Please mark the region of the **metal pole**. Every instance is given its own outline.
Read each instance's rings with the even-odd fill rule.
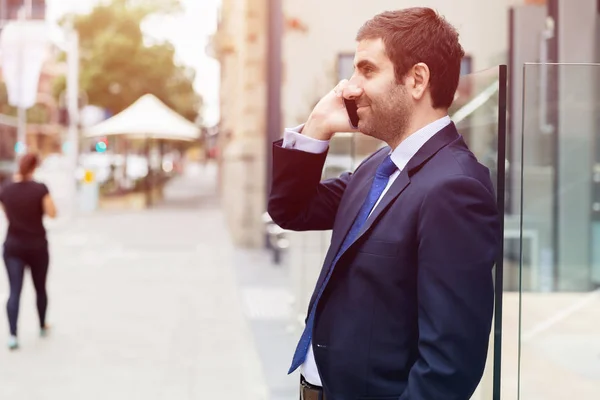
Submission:
[[[79,134],[78,130],[79,120],[79,103],[78,99],[79,87],[78,83],[79,75],[79,40],[78,33],[72,28],[68,28],[67,35],[67,106],[69,119],[68,132],[68,158],[70,167],[71,179],[71,210],[75,210],[77,195],[77,181],[75,177],[76,171],[78,165],[79,145]]]
[[[147,137],[144,140],[145,150],[145,154],[147,161],[148,170],[147,171],[147,175],[144,180],[144,187],[145,193],[146,207],[149,208],[152,206],[152,198],[151,194],[152,186],[153,175],[152,166],[150,161],[151,149],[151,139]]]
[[[19,104],[17,108],[17,116],[18,120],[17,131],[17,139],[15,149],[15,161],[18,162],[19,156],[27,152],[26,131],[26,109],[21,105],[23,102],[23,92],[24,88],[22,72],[24,68],[24,48],[26,44],[23,41],[23,37],[19,37],[20,43],[18,53],[19,76],[18,77]],[[24,24],[27,18],[27,9],[21,8],[18,14],[18,19],[20,24]]]
[[[553,129],[550,134],[552,138],[552,159],[553,164],[552,189],[553,196],[552,201],[552,247],[554,251],[552,253],[552,264],[553,276],[551,288],[552,291],[559,290],[560,232],[560,197],[559,190],[560,186],[559,173],[561,164],[559,147],[560,121],[559,110],[560,112],[560,103],[559,80],[560,78],[558,66],[548,70],[547,81],[547,98],[540,100],[547,103],[548,116],[547,123],[553,127]],[[552,27],[555,33],[548,40],[547,56],[548,56],[547,62],[552,63],[557,63],[560,61],[559,56],[560,14],[559,12],[561,0],[547,0],[547,11],[548,17],[552,22]]]
[[[502,350],[502,326],[503,318],[502,309],[503,303],[504,243],[501,239],[496,262],[495,273],[495,312],[493,336],[494,355],[493,366],[493,400],[500,400],[501,396],[501,386],[502,382],[501,378],[502,366],[501,362]],[[498,115],[498,129],[497,158],[498,162],[497,169],[497,179],[496,183],[497,191],[497,200],[498,208],[502,213],[505,208],[505,171],[506,149],[507,84],[508,70],[507,65],[499,65],[499,72]],[[500,218],[500,230],[504,235],[504,219]]]
[[[17,115],[18,124],[17,127],[17,145],[15,149],[15,160],[18,160],[19,157],[26,152],[27,148],[26,143],[26,109],[20,105],[17,109],[18,114]],[[19,82],[20,92],[22,92],[21,88],[22,86],[22,78]],[[22,58],[20,58],[20,63],[22,63]]]
[[[26,17],[29,19],[33,18],[32,17],[32,0],[25,0],[25,7]]]
[[[539,115],[539,120],[540,132],[544,134],[551,134],[555,127],[549,122],[548,101],[548,88],[549,84],[548,80],[549,72],[548,60],[549,40],[553,38],[554,34],[554,25],[551,17],[547,17],[546,22],[546,28],[541,32],[540,39],[540,59],[539,90],[540,107],[538,111]]]

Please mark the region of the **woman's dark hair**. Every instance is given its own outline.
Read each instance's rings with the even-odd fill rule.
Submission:
[[[37,154],[31,153],[27,153],[20,159],[19,164],[19,171],[20,175],[25,176],[30,175],[35,169],[39,163],[39,159]]]

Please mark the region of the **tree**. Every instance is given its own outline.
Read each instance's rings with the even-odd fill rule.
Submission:
[[[191,121],[195,121],[202,103],[200,96],[193,90],[194,70],[176,64],[174,60],[175,50],[170,42],[147,44],[140,26],[144,19],[152,15],[178,12],[182,8],[178,0],[114,0],[97,6],[87,15],[70,15],[63,18],[61,25],[71,24],[78,31],[80,40],[80,89],[85,91],[91,104],[105,108],[114,114],[120,112],[146,93],[154,94],[170,107]],[[55,96],[65,89],[65,79],[61,78],[55,86]]]
[[[49,116],[48,110],[44,104],[37,103],[30,108],[26,110],[26,122],[32,124],[41,124],[48,123],[50,119],[50,114]],[[14,107],[9,105],[8,100],[8,94],[6,86],[4,82],[0,82],[0,114],[16,117],[18,112],[18,110]]]

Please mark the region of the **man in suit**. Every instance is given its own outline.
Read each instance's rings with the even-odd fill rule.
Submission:
[[[463,51],[456,30],[430,8],[412,8],[379,14],[365,23],[358,33],[352,78],[341,82],[320,100],[303,126],[285,130],[283,140],[273,144],[273,182],[267,210],[279,226],[292,230],[333,230],[331,243],[307,311],[306,326],[295,351],[289,373],[301,369],[301,398],[308,399],[348,400],[353,399],[468,400],[481,379],[486,359],[493,309],[492,269],[498,252],[500,236],[499,214],[489,171],[477,161],[447,115],[456,90]],[[360,133],[383,140],[388,145],[368,157],[355,171],[330,180],[320,181],[329,141],[335,132],[351,130],[342,97],[357,101]]]

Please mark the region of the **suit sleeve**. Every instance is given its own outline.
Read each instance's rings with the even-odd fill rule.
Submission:
[[[351,177],[351,173],[344,173],[340,177],[321,181],[322,170],[324,165],[327,152],[315,153],[282,147],[282,140],[273,144],[273,172],[272,185],[268,203],[268,212],[274,222],[284,229],[300,231],[309,230],[327,230],[332,229],[338,207],[345,189]]]
[[[482,376],[486,360],[493,312],[494,295],[492,269],[498,253],[500,236],[499,214],[494,196],[481,182],[469,177],[456,176],[431,190],[424,199],[420,210],[418,234],[418,299],[419,357],[410,371],[407,388],[399,400],[443,399],[448,400],[468,400],[475,390]]]

